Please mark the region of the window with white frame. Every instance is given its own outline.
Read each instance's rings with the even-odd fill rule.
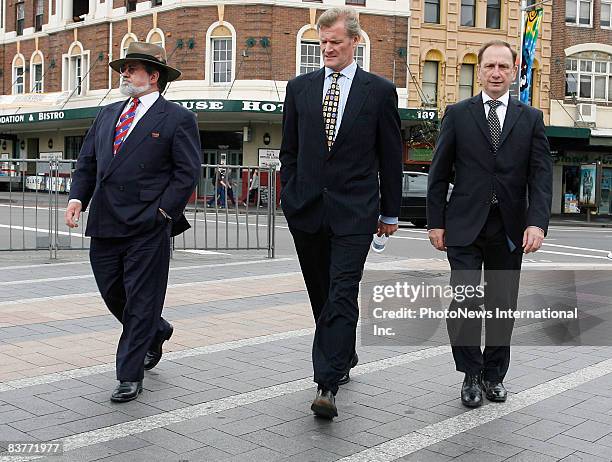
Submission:
[[[435,61],[425,61],[423,69],[423,83],[422,87],[425,99],[425,104],[428,106],[437,106],[438,82],[439,62]]]
[[[206,39],[207,43],[205,59],[205,76],[207,83],[215,85],[224,85],[232,82],[236,77],[236,32],[234,28],[230,23],[222,21],[211,24],[206,33]]]
[[[75,96],[85,95],[87,88],[87,79],[89,56],[89,51],[84,52],[79,42],[75,42],[70,48],[69,54],[63,55],[63,67],[62,74],[63,78],[62,82],[64,91],[74,92]]]
[[[35,52],[32,57],[30,61],[30,87],[32,93],[43,93],[43,58],[41,52]]]
[[[149,43],[154,44],[159,46],[164,47],[164,39],[163,34],[161,31],[157,30],[151,30],[147,39],[148,44]]]
[[[588,26],[592,25],[592,0],[566,0],[566,23],[580,25]]]
[[[121,50],[121,55],[120,53],[121,58],[125,58],[126,54],[127,54],[127,50],[130,44],[138,41],[136,37],[131,34],[129,34],[124,37],[122,41]]]
[[[232,37],[212,37],[212,67],[213,83],[227,83],[231,82],[232,68]]]
[[[473,97],[474,87],[474,71],[475,67],[474,64],[463,63],[460,70],[459,87],[458,101]]]
[[[365,44],[358,44],[355,50],[354,57],[355,60],[359,67],[363,69],[365,68],[365,51],[366,47]]]
[[[25,91],[24,81],[25,65],[25,60],[20,56],[14,60],[13,69],[13,94],[23,94]]]
[[[300,75],[317,70],[321,68],[321,50],[319,42],[306,41],[302,40],[300,44]]]
[[[588,100],[604,102],[607,101],[612,101],[612,55],[598,52],[592,53],[586,52],[566,58],[566,89],[565,93],[566,97],[575,97],[581,100]]]
[[[612,27],[612,0],[602,0],[601,3],[600,19],[600,23],[601,27]]]
[[[24,24],[25,20],[25,4],[22,2],[16,4],[16,32],[18,36],[23,35]]]
[[[34,19],[35,31],[37,32],[42,30],[43,19],[44,9],[44,4],[43,0],[36,0],[35,3],[35,15]]]

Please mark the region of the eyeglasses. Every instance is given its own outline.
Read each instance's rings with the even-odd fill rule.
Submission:
[[[132,74],[143,68],[144,67],[140,65],[131,64],[127,65],[124,65],[120,66],[119,71],[122,74],[126,73],[127,74]]]

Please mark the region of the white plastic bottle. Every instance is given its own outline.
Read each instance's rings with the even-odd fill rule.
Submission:
[[[374,234],[371,245],[371,248],[374,252],[379,253],[383,252],[384,250],[389,237],[384,234],[380,236],[376,234]]]

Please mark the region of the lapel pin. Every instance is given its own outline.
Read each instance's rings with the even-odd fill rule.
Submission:
[[[159,138],[160,135],[159,132],[152,132],[151,135],[154,138]]]

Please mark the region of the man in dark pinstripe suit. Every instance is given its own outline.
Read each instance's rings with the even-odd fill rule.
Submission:
[[[354,8],[331,8],[322,14],[317,24],[325,68],[294,78],[287,86],[283,120],[283,138],[280,152],[282,189],[281,204],[292,234],[311,303],[316,324],[312,355],[317,394],[311,408],[319,416],[330,418],[337,416],[335,397],[339,384],[349,382],[348,371],[357,364],[355,345],[356,327],[359,315],[357,300],[360,280],[373,233],[390,235],[396,231],[401,198],[402,164],[402,147],[396,89],[391,82],[362,70],[353,59],[355,49],[360,39],[360,27]]]

